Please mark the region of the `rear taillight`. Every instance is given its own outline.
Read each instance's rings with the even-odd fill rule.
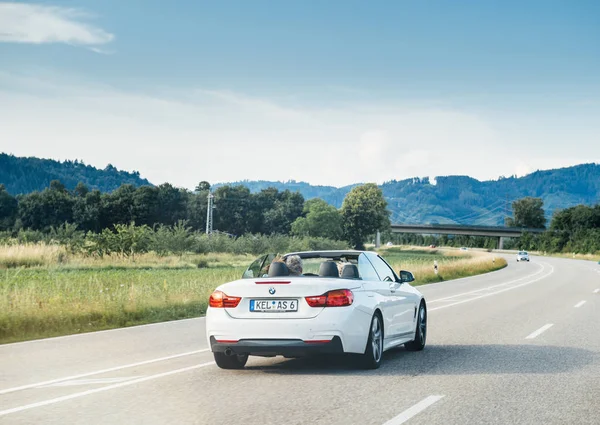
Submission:
[[[241,297],[235,297],[227,295],[221,291],[214,291],[211,295],[209,299],[209,306],[215,308],[234,308],[238,305],[241,300]]]
[[[335,307],[348,306],[353,303],[353,294],[351,290],[345,289],[337,290],[330,291],[322,295],[316,296],[305,297],[307,304],[311,307]]]

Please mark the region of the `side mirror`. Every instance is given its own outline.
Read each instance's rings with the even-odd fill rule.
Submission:
[[[412,273],[407,271],[402,270],[399,272],[400,280],[403,283],[407,283],[412,282],[415,280],[413,275]]]

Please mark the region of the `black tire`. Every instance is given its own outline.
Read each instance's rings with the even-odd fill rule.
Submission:
[[[228,356],[223,353],[215,352],[213,353],[216,364],[219,368],[224,369],[241,369],[245,366],[248,359],[248,355],[234,355]]]
[[[360,366],[364,369],[376,369],[380,367],[383,355],[383,344],[384,332],[382,320],[379,314],[375,314],[371,321],[367,343],[364,354],[360,355],[359,362]]]
[[[414,340],[404,344],[406,349],[409,351],[419,351],[423,350],[426,344],[427,330],[427,311],[425,303],[421,302],[418,312],[417,317],[417,323]]]

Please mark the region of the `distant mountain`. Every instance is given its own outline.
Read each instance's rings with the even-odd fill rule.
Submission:
[[[483,225],[501,225],[511,210],[510,203],[514,200],[528,196],[543,198],[547,217],[550,218],[554,211],[580,204],[590,205],[600,202],[600,164],[591,163],[559,169],[540,171],[519,178],[511,177],[488,181],[480,181],[467,176],[449,176],[437,177],[434,182],[427,178],[414,178],[387,182],[380,186],[388,202],[392,223],[449,223]],[[110,193],[124,183],[136,186],[151,185],[149,181],[140,177],[140,173],[120,171],[110,165],[101,170],[78,161],[59,162],[54,160],[33,158],[22,158],[0,153],[0,183],[5,185],[9,193],[14,195],[43,189],[49,186],[51,180],[59,179],[68,189],[72,189],[81,181],[92,189]],[[300,192],[306,199],[320,198],[337,207],[341,207],[344,197],[356,184],[343,187],[321,186],[292,180],[284,182],[256,181],[241,181],[228,184],[245,186],[255,193],[270,186],[282,191],[287,189]]]
[[[544,200],[544,206],[548,219],[557,210],[580,204],[594,204],[600,202],[600,164],[589,163],[576,166],[552,170],[538,171],[520,178],[512,177],[489,181],[480,181],[467,176],[449,176],[437,177],[433,183],[427,178],[415,178],[387,182],[380,186],[388,202],[392,223],[450,223],[480,225],[502,225],[506,216],[511,210],[510,203],[514,200],[527,196],[540,197]],[[307,199],[318,197],[339,208],[345,196],[354,185],[338,188],[327,186],[313,186],[307,183],[294,181],[282,182],[252,181],[242,181],[229,184],[240,184],[246,186],[253,192],[269,187],[285,190],[299,191]]]
[[[47,159],[17,157],[0,152],[0,184],[4,184],[8,192],[14,195],[43,190],[48,187],[52,180],[60,180],[67,189],[74,189],[79,182],[83,182],[91,189],[98,189],[103,192],[111,192],[123,184],[131,184],[135,186],[152,185],[149,181],[140,177],[138,172],[131,172],[120,171],[109,164],[105,169],[101,170],[78,161],[67,161],[63,162]]]

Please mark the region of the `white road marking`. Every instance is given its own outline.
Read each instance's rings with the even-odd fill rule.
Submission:
[[[69,380],[73,380],[99,374],[111,372],[128,368],[145,365],[168,360],[204,352],[209,351],[209,349],[202,349],[200,350],[193,351],[144,361],[95,371],[51,380],[5,389],[0,391],[0,395],[36,387],[44,386]]]
[[[595,293],[600,293],[600,288],[596,289],[592,292]]]
[[[404,423],[438,401],[444,397],[443,395],[433,395],[424,399],[385,423],[384,425],[399,425]]]
[[[574,308],[578,308],[582,306],[586,303],[586,300],[583,300],[581,301],[575,305],[574,304]]]
[[[95,385],[109,384],[127,381],[134,379],[142,377],[140,376],[132,376],[128,377],[101,378],[91,379],[70,380],[42,386],[35,388],[63,387],[70,386]]]
[[[511,281],[482,288],[478,288],[478,289],[446,297],[429,301],[428,300],[428,304],[445,301],[451,300],[462,296],[484,291],[486,290],[504,286],[534,277],[542,273],[545,269],[543,265],[541,265],[540,269],[536,272],[530,275],[519,278]]]
[[[197,369],[215,364],[215,362],[208,362],[200,364],[154,375],[152,375],[129,381],[115,384],[82,392],[72,394],[60,397],[39,402],[0,411],[0,416],[2,416],[27,410],[78,398],[93,394],[110,390],[127,386],[164,377]]]
[[[429,312],[442,309],[461,304],[473,301],[508,291],[532,284],[549,276],[554,273],[554,267],[550,265],[551,269],[550,272],[536,279],[517,285],[502,289],[501,290],[485,294],[464,300],[441,306],[429,309],[428,310]]]
[[[535,338],[553,326],[553,324],[546,324],[537,330],[533,332],[524,339],[533,339]]]

